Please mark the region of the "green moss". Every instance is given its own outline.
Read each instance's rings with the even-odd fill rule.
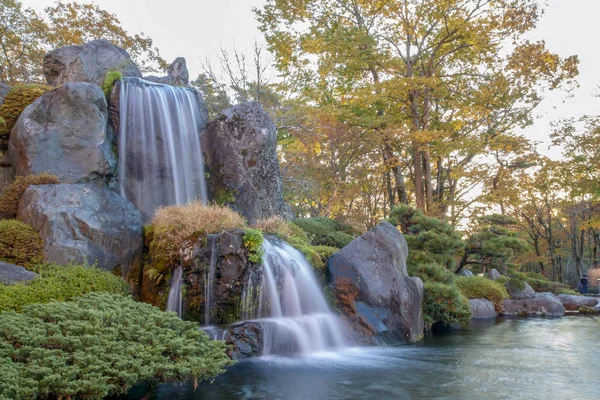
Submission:
[[[249,252],[248,260],[252,263],[259,264],[261,260],[263,253],[263,235],[261,231],[256,229],[246,229],[243,238],[243,242],[244,246]]]
[[[214,200],[217,205],[222,205],[231,204],[235,203],[235,193],[232,191],[224,187],[220,186],[216,189],[215,193]]]
[[[113,88],[115,82],[118,81],[122,80],[123,76],[121,72],[116,70],[113,70],[108,72],[105,76],[104,83],[103,81],[102,89],[107,99],[108,98],[109,98]]]
[[[600,314],[600,310],[597,310],[592,307],[584,306],[583,306],[579,308],[578,311],[581,314]]]
[[[30,226],[18,220],[0,220],[0,259],[9,263],[15,264],[30,269],[35,265],[41,263],[44,257],[43,242],[39,234]]]
[[[68,267],[48,265],[35,268],[41,277],[30,282],[11,285],[0,285],[0,312],[4,311],[13,310],[20,312],[26,306],[39,303],[47,303],[53,301],[66,301],[90,292],[105,292],[119,294],[129,294],[129,287],[124,280],[106,271],[91,266],[68,266]]]
[[[0,150],[6,150],[8,145],[10,134],[19,117],[25,108],[46,92],[54,88],[49,86],[33,84],[19,85],[13,86],[7,94],[3,103],[0,107],[0,117],[5,122],[0,124]]]
[[[497,308],[501,306],[502,301],[509,298],[509,295],[505,287],[500,283],[481,277],[464,277],[460,276],[455,279],[456,284],[463,295],[469,299],[484,298],[494,303]]]

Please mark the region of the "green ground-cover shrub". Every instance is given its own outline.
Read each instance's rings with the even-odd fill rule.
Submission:
[[[17,213],[20,199],[27,188],[32,185],[56,184],[60,183],[58,177],[45,173],[37,175],[19,176],[16,177],[14,182],[7,186],[5,188],[0,195],[0,213],[12,214],[13,215]]]
[[[129,287],[124,280],[106,271],[94,267],[82,266],[56,266],[50,265],[36,268],[41,277],[29,282],[19,283],[12,285],[0,285],[0,313],[9,310],[21,311],[24,307],[34,304],[55,301],[66,301],[90,292],[104,292],[118,294],[129,294]]]
[[[0,107],[0,117],[4,122],[0,124],[0,151],[7,149],[10,134],[19,117],[25,108],[46,92],[54,88],[49,86],[34,84],[14,85],[7,94],[3,103]]]
[[[196,323],[182,321],[175,313],[164,312],[147,304],[135,302],[131,298],[107,293],[90,293],[67,303],[57,302],[33,305],[25,308],[23,313],[7,312],[0,314],[0,368],[2,375],[0,382],[0,399],[33,399],[44,398],[101,399],[109,395],[125,394],[137,383],[158,383],[162,382],[211,379],[223,372],[223,368],[233,363],[225,354],[226,345],[219,341],[210,341],[206,333],[199,330]]]
[[[329,246],[313,246],[313,250],[319,255],[323,263],[325,264],[330,257],[341,249],[338,248]]]
[[[292,223],[301,228],[306,234],[312,245],[320,245],[341,248],[345,247],[349,243],[355,238],[354,233],[355,229],[338,221],[324,217],[314,217],[310,218],[302,218],[294,219]]]
[[[481,277],[472,277],[460,276],[455,279],[456,284],[463,295],[469,299],[484,298],[494,303],[495,307],[500,307],[502,301],[509,298],[509,294],[503,284]]]
[[[561,292],[566,290],[570,290],[570,287],[568,285],[558,282],[553,281],[549,279],[538,273],[534,273],[530,272],[529,273],[521,272],[511,269],[507,272],[512,279],[521,280],[528,283],[532,288],[536,292],[550,292],[556,295],[561,294]]]
[[[467,298],[461,294],[457,286],[453,284],[447,284],[439,282],[427,281],[424,284],[424,290],[423,309],[424,321],[426,329],[430,329],[433,324],[437,322],[447,325],[455,323],[461,325],[465,325],[471,317],[471,311],[469,302]]]
[[[39,234],[30,226],[18,220],[0,220],[0,260],[10,263],[22,266],[28,269],[34,268],[33,266],[42,262],[44,257],[44,253],[43,242]]]

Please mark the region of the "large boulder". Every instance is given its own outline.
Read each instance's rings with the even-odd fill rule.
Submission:
[[[32,280],[38,277],[38,274],[27,270],[23,267],[0,261],[0,284],[12,284],[17,282],[28,281]]]
[[[470,299],[469,301],[472,314],[472,319],[489,318],[496,317],[497,314],[493,303],[486,299],[481,298],[477,299]]]
[[[554,294],[545,292],[546,293],[536,293],[533,298],[523,299],[514,299],[504,300],[502,304],[502,314],[508,316],[537,316],[560,317],[564,315],[565,309],[558,298]]]
[[[157,83],[182,86],[182,85],[189,85],[189,74],[186,63],[186,59],[182,57],[177,57],[174,61],[167,69],[167,76],[163,76],[159,77],[155,76],[147,76],[143,78],[146,80]]]
[[[332,291],[335,303],[358,337],[367,343],[378,344],[386,344],[415,341],[421,339],[423,332],[423,316],[422,311],[423,285],[420,279],[408,276],[406,266],[408,251],[407,243],[398,230],[388,222],[384,222],[356,239],[329,258],[326,273],[327,280]]]
[[[250,223],[276,214],[287,218],[291,217],[291,212],[284,202],[282,194],[282,182],[277,154],[277,136],[276,129],[270,118],[258,103],[251,102],[237,105],[222,112],[216,120],[210,122],[202,138],[202,147],[209,177],[208,181],[209,199],[221,204],[226,204],[247,218]]]
[[[126,278],[130,271],[138,270],[141,260],[143,242],[141,215],[130,202],[108,189],[99,187],[93,184],[30,185],[21,198],[17,218],[30,225],[39,232],[43,240],[47,261],[63,265],[71,263],[81,263],[96,264],[100,268],[119,273]]]
[[[223,339],[230,347],[228,348],[227,353],[229,357],[235,360],[252,357],[257,357],[263,355],[264,338],[263,340],[264,331],[263,327],[259,322],[251,321],[247,321],[231,326],[225,333]]]
[[[43,71],[49,85],[58,86],[68,82],[92,82],[102,87],[107,71],[119,71],[123,76],[132,77],[141,77],[141,73],[126,51],[103,39],[98,39],[82,45],[70,46],[57,49],[46,54],[43,61]]]
[[[535,297],[535,292],[527,282],[523,282],[524,285],[521,287],[513,282],[514,281],[509,281],[506,285],[507,291],[511,299],[529,299]]]
[[[561,294],[557,296],[566,310],[571,311],[576,311],[583,307],[597,307],[600,303],[598,298],[582,296]]]
[[[85,182],[97,180],[106,181],[114,175],[117,163],[112,148],[112,141],[107,134],[107,104],[102,90],[95,84],[79,82],[81,83],[67,83],[60,87],[43,95],[25,109],[18,120],[9,139],[9,151],[12,167],[16,175],[39,174],[45,172],[58,176],[62,182],[71,183]]]

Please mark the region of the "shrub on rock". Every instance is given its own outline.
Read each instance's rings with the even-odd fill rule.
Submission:
[[[44,255],[44,251],[43,242],[39,234],[30,226],[17,220],[0,220],[0,260],[25,267],[30,268],[43,261]]]
[[[41,277],[32,281],[8,286],[0,285],[0,312],[11,310],[19,312],[25,307],[32,304],[43,303],[54,301],[67,301],[90,292],[103,292],[117,294],[129,294],[129,287],[124,280],[106,271],[91,266],[61,266],[47,265],[35,269]]]
[[[19,201],[22,195],[29,186],[33,185],[56,184],[60,183],[57,176],[45,173],[37,175],[19,176],[18,175],[13,183],[6,187],[0,195],[0,213],[3,213],[15,215],[18,211]]]
[[[311,241],[313,245],[319,245],[342,248],[351,242],[355,237],[347,232],[353,232],[352,228],[335,220],[324,217],[314,217],[310,218],[302,218],[294,219],[292,222],[303,230]]]
[[[497,309],[501,306],[503,300],[508,299],[509,295],[505,287],[500,283],[481,277],[466,277],[460,276],[455,278],[456,284],[460,290],[461,293],[469,299],[485,298],[493,303]]]
[[[33,84],[17,85],[12,87],[6,96],[0,108],[0,117],[4,122],[0,124],[0,150],[6,150],[8,145],[9,136],[20,115],[26,107],[32,103],[44,93],[52,89],[52,87],[43,85]]]
[[[196,323],[182,321],[173,313],[165,313],[150,305],[136,302],[127,297],[103,293],[91,293],[68,303],[55,302],[27,307],[22,314],[7,312],[0,314],[0,362],[3,378],[0,382],[0,398],[20,399],[53,398],[72,398],[101,399],[110,395],[126,394],[134,384],[143,382],[154,383],[176,381],[212,379],[233,363],[225,354],[226,345],[219,341],[210,341],[206,333],[198,330]]]
[[[435,323],[440,323],[446,325],[454,324],[465,325],[471,317],[471,311],[470,304],[467,298],[461,294],[456,285],[445,284],[440,282],[426,281],[424,285],[423,312],[425,328],[430,328]]]

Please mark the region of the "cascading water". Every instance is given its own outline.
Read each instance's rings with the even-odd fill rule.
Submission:
[[[123,78],[120,88],[120,121],[118,141],[119,169],[119,179],[122,195],[132,202],[142,214],[145,220],[149,220],[158,206],[185,204],[197,200],[206,201],[206,187],[203,162],[199,134],[206,122],[200,111],[200,107],[196,93],[188,88],[154,83],[137,78]]]
[[[260,321],[264,330],[263,355],[298,352],[303,353],[322,351],[337,347],[344,347],[346,342],[343,325],[338,318],[329,308],[311,267],[299,251],[282,241],[265,239],[263,247],[264,253],[262,261],[262,267],[251,276],[245,286],[242,298],[242,306],[244,319]]]
[[[171,285],[168,298],[167,307],[167,311],[172,311],[177,313],[180,318],[182,315],[182,298],[183,276],[183,270],[181,266],[180,266],[175,269],[172,276]]]

